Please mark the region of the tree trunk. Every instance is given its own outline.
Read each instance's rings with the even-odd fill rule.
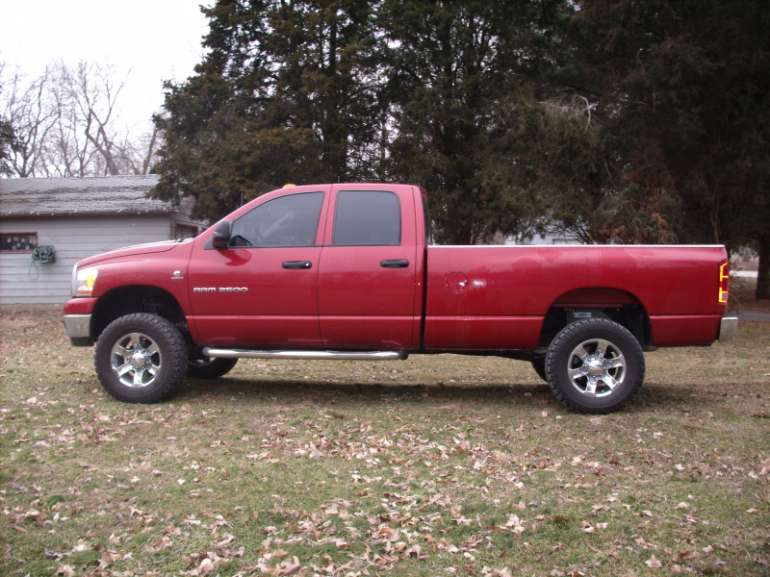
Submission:
[[[759,255],[758,274],[756,290],[756,296],[757,300],[764,299],[770,299],[770,234],[766,234],[759,237]]]

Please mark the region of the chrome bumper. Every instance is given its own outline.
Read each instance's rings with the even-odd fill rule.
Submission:
[[[91,314],[73,314],[69,315],[64,315],[65,334],[72,339],[88,339],[90,336],[90,328]]]
[[[733,341],[736,337],[738,324],[738,316],[727,316],[722,318],[720,323],[719,340],[725,342]]]

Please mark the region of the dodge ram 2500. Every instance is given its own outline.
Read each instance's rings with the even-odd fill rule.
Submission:
[[[439,246],[431,244],[425,191],[414,185],[368,183],[291,186],[264,194],[238,209],[193,239],[145,244],[104,253],[80,261],[73,269],[73,297],[64,307],[65,330],[74,345],[94,345],[96,370],[103,387],[117,399],[130,402],[155,402],[170,396],[185,377],[216,378],[228,372],[240,358],[391,360],[414,354],[448,353],[493,355],[530,361],[558,399],[573,410],[607,413],[624,405],[641,387],[645,369],[644,350],[670,346],[708,345],[735,333],[737,319],[725,316],[728,293],[728,263],[724,246],[621,245],[529,246]]]

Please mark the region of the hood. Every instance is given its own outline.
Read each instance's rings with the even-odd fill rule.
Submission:
[[[98,254],[82,260],[78,263],[78,268],[80,268],[116,258],[146,254],[166,252],[177,246],[191,242],[193,239],[189,238],[182,240],[173,240],[144,243],[121,248]]]

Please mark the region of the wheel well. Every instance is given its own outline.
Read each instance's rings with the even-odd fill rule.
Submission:
[[[132,285],[113,289],[100,298],[93,310],[90,329],[91,337],[95,342],[107,325],[117,318],[132,313],[145,312],[159,315],[175,324],[187,339],[189,334],[184,313],[178,302],[171,294],[164,290],[156,287],[139,285]]]
[[[633,334],[642,346],[650,344],[650,328],[649,319],[644,307],[638,299],[630,293],[618,289],[599,287],[594,288],[582,288],[567,292],[556,299],[547,312],[542,325],[539,341],[539,347],[547,347],[558,332],[568,324],[577,320],[594,317],[607,318],[623,326]]]

